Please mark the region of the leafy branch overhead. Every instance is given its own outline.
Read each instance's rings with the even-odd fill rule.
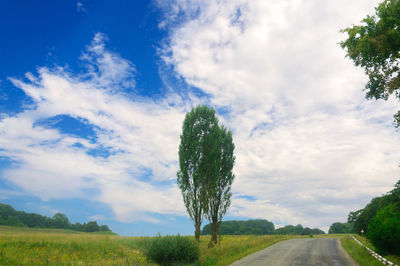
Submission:
[[[365,87],[366,95],[367,100],[373,98],[386,100],[394,93],[395,97],[400,101],[400,68],[399,64],[400,54],[400,0],[384,0],[376,9],[376,14],[373,16],[368,16],[362,20],[363,25],[356,25],[346,28],[341,31],[348,34],[348,38],[340,43],[341,47],[347,51],[346,56],[353,60],[355,65],[363,67],[369,78],[369,80]],[[400,126],[400,110],[394,115],[396,128]]]

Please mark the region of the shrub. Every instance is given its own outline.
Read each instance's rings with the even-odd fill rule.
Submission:
[[[377,213],[372,219],[368,227],[366,235],[371,241],[378,251],[382,253],[391,253],[395,254],[400,255],[400,208],[396,203],[392,203],[377,212]]]
[[[183,237],[178,234],[177,236],[162,236],[158,235],[157,237],[146,239],[144,245],[144,252],[146,256],[155,262],[161,265],[168,265],[189,263],[193,263],[197,261],[200,253],[198,244],[194,239]]]
[[[331,234],[337,234],[350,233],[351,231],[351,225],[349,223],[345,223],[335,222],[330,227],[328,233]]]

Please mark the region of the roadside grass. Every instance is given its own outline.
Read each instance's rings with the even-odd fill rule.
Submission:
[[[375,251],[376,253],[377,251],[376,249],[372,244],[366,237],[357,235],[354,235],[358,240],[366,246]],[[400,256],[396,255],[392,255],[390,254],[386,255],[386,254],[382,256],[394,263],[398,265],[400,265]]]
[[[335,238],[340,239],[343,247],[355,261],[361,265],[381,265],[383,264],[376,259],[363,247],[358,244],[352,239],[351,234],[327,234],[323,235],[318,235],[314,237],[329,238]],[[375,251],[376,252],[375,248],[369,241],[366,237],[358,236],[360,235],[353,234],[354,238],[355,237],[366,246]],[[384,257],[389,260],[398,265],[400,265],[400,257],[395,255],[385,255]]]
[[[149,262],[140,250],[140,240],[144,238],[134,237],[123,237],[111,235],[75,232],[70,230],[54,229],[37,229],[14,227],[0,226],[0,265],[39,265],[43,264],[48,265],[156,265],[153,263]]]
[[[143,254],[143,244],[148,237],[123,237],[108,233],[87,233],[61,229],[41,229],[18,227],[0,226],[0,265],[129,265],[157,265]],[[288,239],[310,237],[308,236],[280,235],[268,235],[258,236],[254,235],[234,236],[223,235],[219,237],[219,242],[214,248],[208,248],[210,235],[201,236],[200,243],[200,256],[197,265],[228,265],[250,254],[271,246],[276,243]],[[314,235],[315,238],[339,238],[343,247],[355,261],[361,265],[383,265],[370,255],[367,250],[356,243],[349,234],[328,234],[324,235]],[[357,235],[356,237],[365,245],[374,250],[373,246],[366,238]],[[400,256],[389,255],[385,257],[396,264],[400,265]],[[187,236],[188,239],[194,236]]]
[[[228,265],[248,255],[273,245],[274,244],[281,241],[293,238],[303,238],[309,236],[280,235],[265,235],[261,236],[251,235],[236,236],[228,235],[219,236],[219,242],[214,248],[207,248],[211,237],[208,235],[205,236],[201,236],[200,241],[200,256],[198,264],[201,265]]]
[[[124,237],[113,235],[77,232],[69,230],[57,229],[38,229],[4,226],[0,226],[0,265],[38,265],[42,264],[49,265],[157,265],[145,257],[143,250],[143,244],[148,237]],[[252,253],[263,249],[283,240],[301,237],[299,236],[273,235],[256,236],[247,235],[245,236],[223,236],[219,237],[219,243],[213,248],[208,248],[208,244],[210,240],[210,236],[202,236],[200,243],[200,256],[197,265],[227,265],[239,259]],[[187,236],[187,238],[195,238],[192,236]]]
[[[340,239],[343,247],[356,262],[361,265],[376,266],[374,265],[378,266],[382,265],[382,263],[373,257],[366,249],[355,242],[349,234],[345,234],[347,235],[343,235]]]

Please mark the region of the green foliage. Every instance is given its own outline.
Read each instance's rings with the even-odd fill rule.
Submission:
[[[234,177],[232,170],[234,164],[235,158],[233,154],[234,150],[234,146],[231,132],[223,126],[219,126],[217,118],[215,114],[215,110],[206,106],[197,106],[187,113],[183,123],[182,132],[180,137],[179,156],[179,161],[180,169],[177,174],[177,183],[181,191],[187,211],[195,226],[195,238],[199,241],[200,233],[200,227],[204,216],[210,220],[212,226],[212,241],[217,244],[217,228],[231,203],[231,187]]]
[[[341,243],[343,247],[354,260],[360,265],[376,266],[380,266],[383,264],[382,263],[373,257],[365,248],[361,246],[352,239],[350,235],[342,235],[338,237],[341,239]]]
[[[365,229],[369,226],[368,225],[371,220],[376,214],[378,210],[382,208],[386,205],[388,204],[388,197],[389,196],[385,195],[384,196],[373,198],[370,203],[366,205],[367,206],[362,209],[358,210],[354,212],[350,212],[349,216],[348,217],[348,221],[352,226],[352,232],[360,234],[361,230],[367,231]]]
[[[100,228],[96,221],[91,221],[89,222],[85,225],[83,227],[85,232],[93,232],[100,231]]]
[[[356,66],[360,66],[364,68],[365,72],[370,79],[365,87],[367,98],[383,99],[387,100],[391,94],[395,93],[396,97],[400,100],[400,74],[399,69],[400,47],[400,0],[385,0],[377,6],[375,16],[368,16],[362,20],[363,25],[354,25],[341,31],[348,34],[348,38],[341,43],[341,47],[347,51],[347,57],[353,60]],[[395,116],[396,127],[400,127],[400,110]]]
[[[350,224],[349,223],[345,223],[335,222],[330,227],[328,233],[331,234],[336,234],[351,233],[351,231],[352,229]]]
[[[400,179],[396,184],[394,189],[388,193],[380,197],[373,198],[369,204],[368,204],[362,209],[350,213],[348,217],[348,223],[350,223],[352,227],[352,232],[355,233],[360,234],[361,230],[367,231],[366,230],[369,224],[373,217],[377,214],[378,210],[379,210],[392,203],[400,204]]]
[[[145,250],[145,254],[147,257],[161,265],[172,265],[188,263],[193,263],[197,261],[199,257],[200,253],[199,247],[196,241],[187,237],[183,237],[179,235],[175,236],[160,236],[152,238],[145,239],[143,245]]]
[[[65,214],[60,213],[56,213],[53,217],[53,226],[56,228],[66,228],[70,227],[70,223],[69,220]]]
[[[379,252],[384,253],[390,253],[400,255],[400,205],[392,203],[382,209],[378,211],[369,224],[366,236],[370,239],[373,245],[377,248]]]
[[[48,228],[58,228],[69,229],[77,231],[86,232],[109,231],[111,230],[105,225],[100,226],[95,222],[90,222],[86,224],[74,223],[76,224],[71,224],[67,216],[61,213],[57,213],[51,218],[37,214],[33,213],[28,213],[21,211],[16,211],[12,206],[0,203],[0,225],[17,226],[25,227]]]
[[[275,234],[286,235],[306,235],[313,234],[311,235],[325,234],[325,232],[317,228],[312,229],[307,227],[304,228],[301,224],[299,224],[295,226],[291,225],[288,225],[284,227],[279,228],[275,230]]]
[[[211,176],[210,182],[210,186],[208,186],[208,191],[209,203],[208,210],[205,214],[207,218],[211,223],[211,228],[212,242],[217,245],[217,236],[218,228],[228,208],[230,207],[232,194],[231,189],[232,183],[234,179],[233,168],[235,159],[234,154],[234,146],[231,132],[222,125],[220,129],[221,139],[221,151],[219,160],[221,161],[216,164],[219,168],[219,172],[216,176]]]
[[[208,201],[207,188],[210,182],[211,178],[218,175],[220,165],[221,149],[220,132],[217,118],[213,109],[206,106],[197,106],[187,113],[184,121],[180,138],[179,155],[179,161],[180,169],[177,174],[177,183],[181,191],[187,211],[195,226],[195,237],[199,241],[200,232],[200,228],[204,214],[208,211]]]
[[[365,231],[367,237],[376,247],[380,252],[389,253],[394,253],[400,255],[400,250],[392,247],[395,246],[400,247],[399,241],[400,237],[400,210],[399,212],[400,204],[400,179],[395,185],[394,189],[383,196],[372,199],[370,203],[364,208],[349,214],[348,222],[352,225],[352,231],[360,234],[361,229]]]
[[[299,224],[295,226],[291,225],[276,229],[275,228],[273,223],[267,220],[261,219],[255,219],[257,220],[238,221],[234,220],[228,221],[223,221],[218,228],[218,233],[221,235],[270,235],[274,234],[281,235],[314,235],[325,234],[325,232],[317,228],[312,229],[307,227],[304,228],[303,226]],[[208,224],[203,227],[202,235],[206,235],[211,233],[211,226],[212,225]]]
[[[223,235],[267,235],[274,234],[275,227],[273,223],[267,220],[258,219],[256,220],[238,221],[234,220],[228,221],[222,221],[218,229],[218,234]],[[202,231],[202,235],[206,235],[211,234],[211,224],[208,224],[203,227]]]

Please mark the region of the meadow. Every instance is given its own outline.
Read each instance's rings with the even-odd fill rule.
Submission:
[[[4,226],[0,226],[0,265],[157,265],[143,255],[143,242],[149,237],[124,237],[111,234],[85,233],[59,229],[36,229]],[[244,236],[220,236],[218,245],[213,248],[207,248],[211,236],[201,236],[200,251],[199,265],[227,265],[247,255],[272,245],[280,241],[288,239],[309,236],[269,235],[259,236],[248,235]],[[320,235],[315,237],[333,237],[341,239],[343,247],[360,265],[380,265],[364,248],[354,242],[349,235]],[[399,258],[387,257],[397,263]],[[367,243],[365,238],[360,238]]]
[[[76,232],[68,230],[56,229],[36,229],[4,226],[0,226],[0,265],[156,265],[153,262],[148,260],[143,253],[142,248],[142,243],[145,237],[125,237],[108,234],[88,233]],[[292,238],[296,236],[269,235],[267,236],[224,236],[220,237],[220,244],[211,249],[208,248],[209,236],[202,236],[200,243],[200,253],[199,264],[204,265],[227,265],[240,258],[286,239]]]
[[[147,261],[145,256],[140,252],[138,246],[140,238],[129,238],[108,234],[83,233],[59,229],[36,229],[2,226],[0,226],[0,265],[114,265],[151,265],[152,263]]]

